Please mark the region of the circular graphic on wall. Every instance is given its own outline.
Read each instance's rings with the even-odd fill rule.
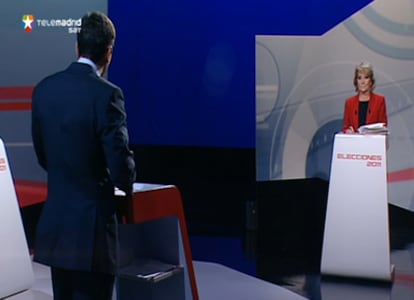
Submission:
[[[332,156],[333,148],[334,136],[342,126],[342,119],[336,119],[328,122],[320,127],[313,136],[308,148],[306,159],[306,178],[320,178],[329,181]]]
[[[349,63],[332,63],[317,66],[308,70],[295,85],[288,97],[283,109],[283,117],[279,118],[274,128],[270,156],[270,161],[271,179],[287,179],[312,177],[319,173],[320,167],[313,163],[307,164],[308,157],[315,157],[316,153],[328,144],[332,143],[334,134],[341,130],[341,125],[342,115],[345,99],[354,93],[350,88],[349,73],[343,71],[355,67]],[[322,169],[326,169],[330,162],[330,155],[317,163],[323,165]],[[337,127],[325,126],[327,124],[336,124]]]
[[[266,46],[256,42],[256,123],[264,122],[270,115],[277,101],[279,90],[279,69],[273,55]]]
[[[414,2],[409,0],[393,0],[390,6],[390,1],[384,0],[377,0],[373,6],[368,6],[348,20],[344,24],[351,34],[362,44],[369,48],[373,51],[392,58],[412,60],[414,57],[414,47],[413,43],[414,33]]]

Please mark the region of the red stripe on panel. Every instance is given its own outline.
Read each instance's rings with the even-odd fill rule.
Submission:
[[[1,103],[0,101],[0,111],[6,111],[27,110],[31,110],[32,108],[32,103],[30,102],[24,102],[6,103]]]
[[[17,197],[20,207],[24,207],[44,202],[47,196],[47,182],[38,182],[26,180],[14,180]]]
[[[32,86],[18,86],[14,87],[0,87],[0,111],[27,110],[31,110],[32,106],[31,101],[17,102],[13,102],[13,100],[31,100],[32,94],[34,87]]]
[[[414,168],[408,168],[410,169],[399,170],[401,171],[396,171],[388,173],[388,183],[405,181],[413,180],[414,178]]]
[[[0,87],[0,100],[5,100],[5,99],[9,100],[14,99],[31,99],[33,90],[35,88],[32,86],[19,86],[17,87]]]

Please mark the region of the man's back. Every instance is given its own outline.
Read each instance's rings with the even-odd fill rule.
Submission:
[[[123,95],[121,90],[101,77],[106,71],[111,61],[116,32],[112,21],[101,12],[91,12],[82,17],[80,30],[77,34],[77,47],[78,61],[72,64],[64,71],[50,76],[39,83],[34,90],[32,100],[32,135],[34,148],[40,165],[48,172],[48,196],[38,223],[34,259],[39,262],[51,266],[54,300],[107,300],[111,299],[114,281],[113,270],[115,266],[114,227],[109,225],[116,223],[114,186],[128,193],[132,193],[132,185],[135,178],[135,166],[133,154],[128,145],[129,141]]]
[[[123,134],[126,129],[126,118],[122,93],[120,89],[99,77],[89,65],[81,63],[73,63],[68,69],[48,77],[37,86],[33,95],[33,141],[40,163],[48,172],[48,197],[39,223],[37,241],[35,259],[40,262],[70,269],[90,269],[92,264],[95,236],[101,225],[109,222],[115,211],[115,202],[113,196],[114,184],[121,188],[132,184],[132,177],[134,166],[132,154],[129,150],[127,135]],[[59,249],[59,255],[49,255],[48,248]],[[108,264],[107,260],[102,266],[93,266],[99,269]]]

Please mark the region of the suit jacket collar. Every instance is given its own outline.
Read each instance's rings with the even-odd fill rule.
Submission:
[[[98,76],[92,66],[89,65],[84,63],[76,62],[72,62],[67,69],[68,72],[81,73],[87,74],[89,73],[94,75],[98,77]]]
[[[373,105],[376,105],[377,101],[379,101],[380,98],[378,94],[372,93],[370,95],[369,104],[368,104],[370,109]],[[359,95],[357,94],[351,98],[354,106],[357,107],[359,107]]]

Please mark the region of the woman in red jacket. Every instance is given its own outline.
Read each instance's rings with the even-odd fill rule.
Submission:
[[[372,65],[364,62],[355,67],[354,79],[353,81],[357,94],[352,97],[347,99],[345,104],[343,125],[342,132],[347,133],[352,133],[357,132],[360,126],[375,123],[385,123],[385,127],[387,124],[387,119],[385,97],[381,95],[373,93],[373,90],[375,86],[375,80]]]

